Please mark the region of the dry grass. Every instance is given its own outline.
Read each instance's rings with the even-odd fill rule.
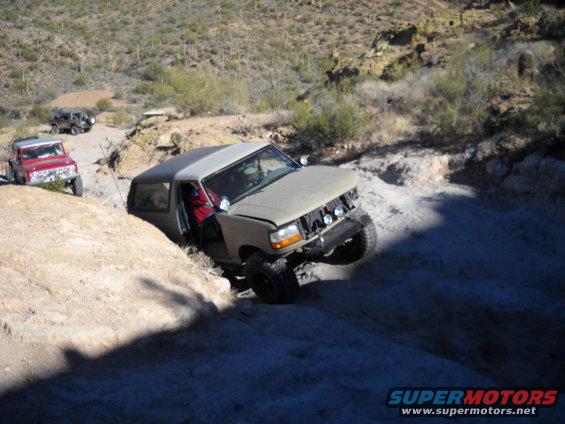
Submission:
[[[411,136],[415,134],[416,130],[412,117],[408,115],[404,115],[391,111],[386,111],[375,115],[374,124],[375,129],[370,136],[370,143],[381,145],[384,144],[390,144],[394,142]]]

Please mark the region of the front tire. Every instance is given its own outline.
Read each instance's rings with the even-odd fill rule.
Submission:
[[[11,182],[14,180],[14,173],[11,165],[7,165],[5,169],[6,170],[5,175],[5,177],[6,181]]]
[[[352,263],[366,258],[374,253],[377,245],[377,233],[375,225],[371,218],[363,211],[360,214],[358,219],[368,221],[368,223],[356,234],[348,241],[336,249],[336,253],[348,263]]]
[[[76,125],[72,125],[74,126],[71,126],[70,130],[71,134],[76,136],[77,135],[80,133],[80,130],[78,126]]]
[[[51,127],[51,133],[54,134],[59,134],[60,130],[59,126],[56,124],[52,124]]]
[[[246,261],[243,267],[243,273],[249,285],[256,294],[264,303],[271,304],[282,304],[291,302],[297,297],[299,285],[295,273],[288,266],[286,258],[268,255],[262,252],[258,252],[251,255]]]
[[[83,195],[83,185],[81,176],[79,175],[72,181],[71,186],[73,194],[74,195],[79,197]]]

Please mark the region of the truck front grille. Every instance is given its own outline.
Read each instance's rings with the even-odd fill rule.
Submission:
[[[314,236],[320,233],[323,229],[327,227],[324,223],[323,216],[331,213],[334,223],[337,219],[333,211],[340,206],[344,209],[345,215],[356,207],[355,201],[359,197],[356,189],[354,189],[328,202],[324,205],[314,210],[299,218],[299,223],[305,239],[309,239]]]

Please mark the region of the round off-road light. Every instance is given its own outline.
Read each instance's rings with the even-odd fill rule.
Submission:
[[[340,218],[344,215],[344,211],[343,207],[339,206],[334,209],[334,216],[335,214],[336,218]]]
[[[333,220],[332,216],[329,214],[327,214],[323,216],[323,221],[326,226],[328,226],[332,224]]]

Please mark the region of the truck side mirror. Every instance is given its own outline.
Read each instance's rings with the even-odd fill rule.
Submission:
[[[299,160],[300,164],[304,167],[307,166],[308,162],[308,155],[302,155]]]

